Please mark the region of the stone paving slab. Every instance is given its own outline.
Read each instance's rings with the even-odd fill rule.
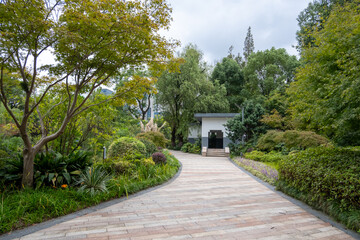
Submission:
[[[172,152],[183,164],[181,175],[175,181],[165,186],[86,215],[76,218],[19,238],[24,240],[55,239],[96,239],[100,240],[121,239],[139,240],[144,239],[258,239],[264,240],[281,239],[324,239],[328,240],[345,239],[354,239],[349,235],[312,215],[255,180],[231,163],[226,157],[206,157],[178,152]]]

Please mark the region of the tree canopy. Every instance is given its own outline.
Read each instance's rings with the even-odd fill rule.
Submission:
[[[166,71],[159,79],[157,83],[158,94],[157,95],[157,103],[161,105],[165,119],[170,125],[172,129],[172,144],[174,147],[177,141],[181,145],[184,140],[187,136],[189,124],[193,121],[194,113],[199,112],[216,112],[228,110],[228,103],[225,97],[226,93],[226,89],[216,81],[214,82],[210,81],[206,72],[206,66],[202,59],[202,53],[193,45],[189,45],[184,48],[179,57],[184,59],[184,63],[180,65],[180,72],[172,72]]]
[[[21,1],[1,1],[0,6],[0,67],[1,71],[0,84],[0,100],[12,118],[19,131],[25,147],[23,152],[24,162],[23,184],[31,187],[33,180],[33,160],[36,153],[47,143],[59,137],[64,131],[71,118],[87,110],[90,106],[87,101],[95,90],[103,84],[108,84],[119,71],[124,68],[146,64],[150,70],[158,70],[166,61],[172,57],[172,51],[176,43],[168,41],[158,34],[159,30],[168,28],[171,18],[171,9],[164,0],[140,1],[142,0],[126,1],[111,0],[97,1],[86,0],[80,1],[19,0]],[[139,77],[134,77],[125,83],[112,98],[121,97],[132,100],[134,96],[141,96],[151,85],[154,79]],[[16,74],[23,92],[23,113],[20,119],[12,113],[9,91],[10,85],[6,84],[5,73]],[[52,132],[48,131],[44,123],[44,117],[52,112],[56,107],[62,103],[66,104],[66,110],[60,126]],[[28,123],[31,116],[35,116],[41,126],[41,138],[34,143],[28,133]],[[42,110],[40,107],[47,95],[55,92],[62,94],[60,101]],[[55,56],[55,63],[45,65],[40,63],[40,59],[50,52]]]
[[[243,101],[243,96],[242,98],[241,92],[244,87],[244,78],[242,70],[239,64],[233,59],[228,57],[224,57],[222,61],[216,64],[211,77],[212,81],[219,81],[219,83],[225,86],[226,90],[226,97],[230,104],[230,111],[234,112],[238,112]]]
[[[267,97],[271,94],[272,91],[276,90],[284,92],[286,86],[292,82],[294,78],[295,69],[299,65],[298,61],[295,56],[291,56],[287,53],[285,49],[275,49],[274,47],[269,50],[261,51],[256,52],[251,55],[244,69],[244,73],[246,82],[246,87],[248,90],[250,95],[261,95]]]
[[[352,3],[345,4],[345,7],[338,6],[333,9],[328,19],[321,30],[312,34],[316,46],[305,49],[303,55],[305,65],[299,69],[296,75],[296,81],[292,84],[288,91],[291,101],[291,108],[294,118],[300,120],[303,128],[309,128],[319,131],[336,140],[339,145],[360,145],[360,100],[358,94],[360,91],[360,61],[360,47],[359,43],[360,39],[360,1],[357,0]]]

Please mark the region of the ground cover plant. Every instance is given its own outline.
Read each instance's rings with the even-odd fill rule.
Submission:
[[[242,167],[254,175],[267,182],[271,184],[276,184],[274,183],[279,179],[278,172],[275,168],[264,163],[252,160],[239,157],[234,157],[233,160],[236,164]]]
[[[280,175],[280,179],[277,185],[279,189],[290,195],[300,199],[312,206],[320,209],[332,216],[343,223],[349,228],[355,230],[360,231],[360,148],[319,147],[306,150],[289,156],[281,161],[279,171]]]
[[[0,193],[0,233],[4,233],[21,228],[56,217],[64,215],[99,203],[105,201],[120,197],[126,196],[146,188],[160,184],[168,180],[175,175],[178,170],[180,165],[176,158],[165,150],[161,153],[166,157],[166,164],[155,164],[151,159],[144,159],[140,161],[133,160],[134,167],[127,172],[107,172],[106,167],[106,163],[96,163],[94,167],[89,168],[81,174],[75,184],[63,184],[59,186],[56,185],[52,187],[44,186],[37,189],[29,189],[19,190],[3,189]],[[80,189],[76,186],[81,186]]]

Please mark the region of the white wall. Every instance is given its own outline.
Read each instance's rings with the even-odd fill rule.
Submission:
[[[224,133],[223,138],[227,137],[227,136],[224,125],[229,119],[230,118],[202,118],[202,137],[208,137],[208,132],[211,130],[220,130]]]

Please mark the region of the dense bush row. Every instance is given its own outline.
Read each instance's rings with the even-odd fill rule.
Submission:
[[[271,130],[259,138],[257,145],[257,149],[264,151],[274,151],[272,150],[282,151],[303,150],[311,147],[315,147],[328,144],[329,142],[327,139],[313,132],[307,131],[303,131],[289,130],[284,132],[275,130]]]
[[[249,159],[262,162],[274,162],[276,163],[285,158],[286,156],[279,152],[271,151],[273,152],[267,153],[255,150],[254,151],[246,153],[245,153],[244,157],[248,159]]]
[[[335,200],[340,202],[342,208],[347,209],[356,208],[360,208],[360,149],[350,148],[328,148],[320,147],[302,151],[297,154],[291,155],[284,159],[280,165],[280,172],[281,180],[285,181],[288,185],[295,187],[301,191],[311,193],[316,198],[323,198],[327,200]]]
[[[290,155],[282,160],[279,168],[280,178],[278,185],[279,189],[304,201],[313,206],[321,209],[341,221],[350,228],[359,231],[360,229],[360,148],[355,148],[317,147],[319,148],[311,148],[296,154]]]

